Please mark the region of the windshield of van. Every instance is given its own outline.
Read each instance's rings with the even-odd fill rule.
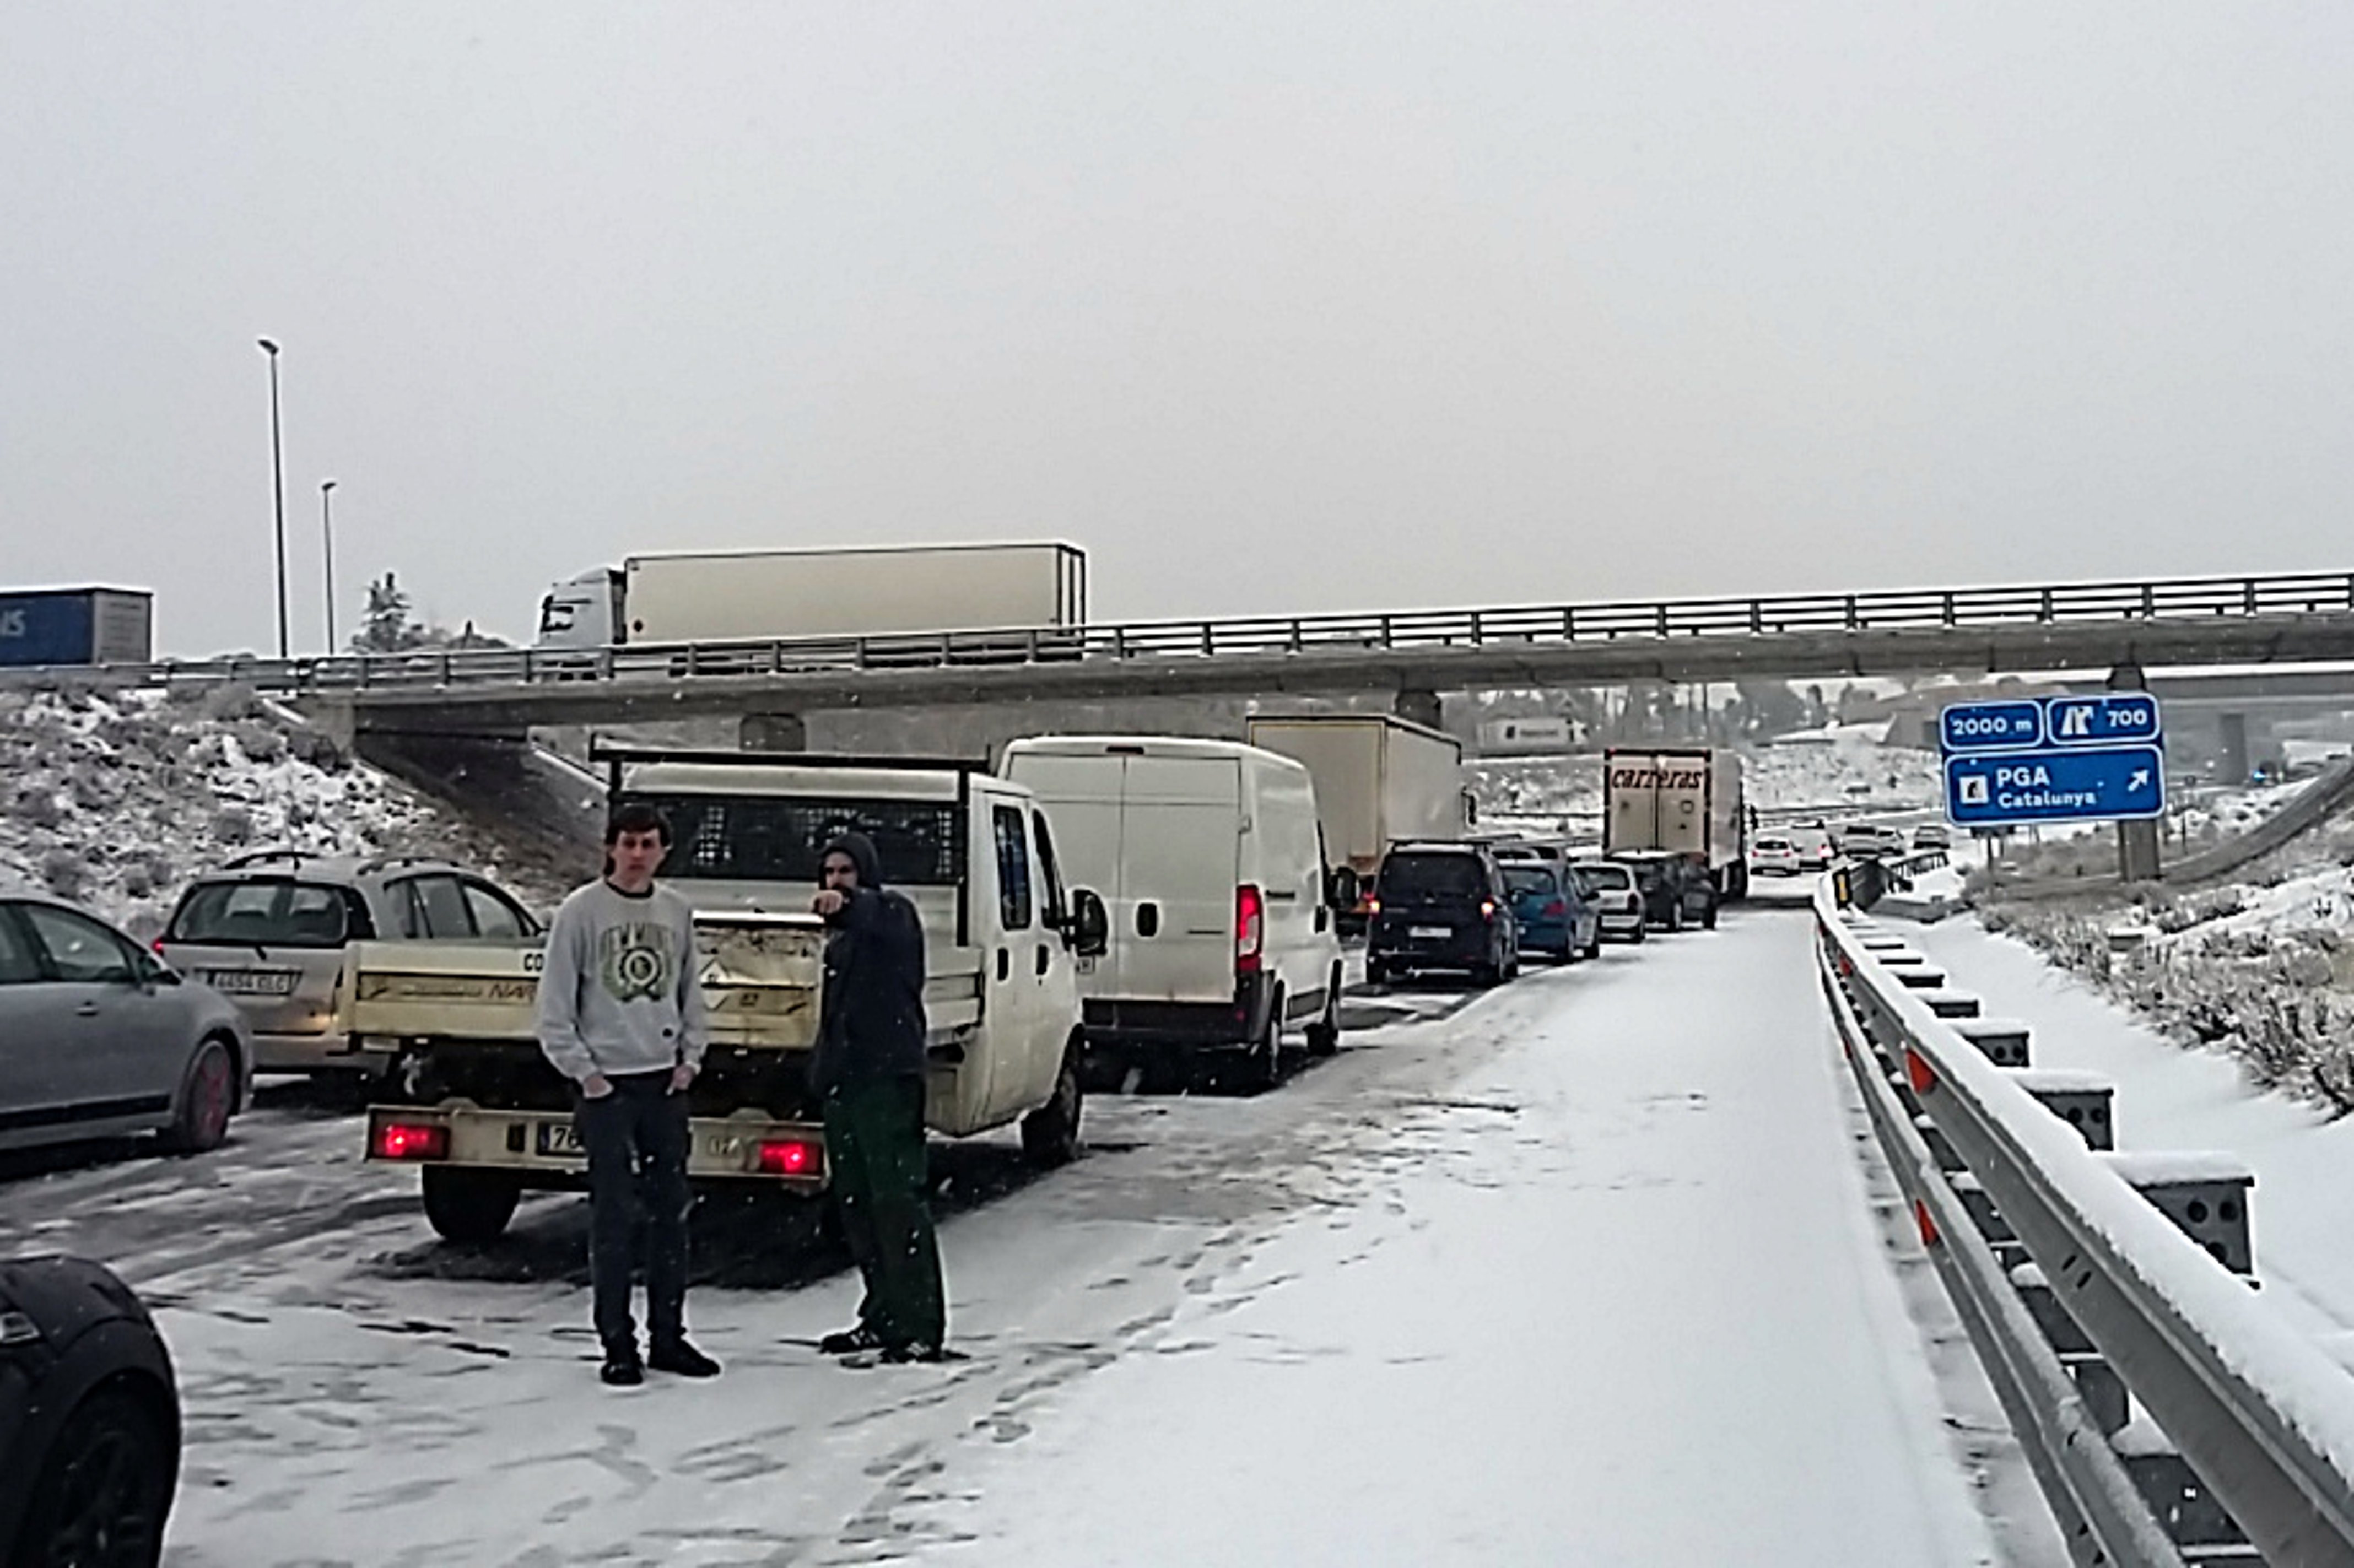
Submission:
[[[824,845],[846,831],[863,832],[875,843],[886,885],[956,885],[963,877],[965,853],[959,807],[952,801],[800,797],[681,794],[629,797],[659,809],[670,825],[673,843],[660,874],[668,878],[770,883],[816,886]]]
[[[364,911],[342,886],[283,879],[200,882],[186,895],[166,931],[165,941],[195,945],[265,946],[330,948],[341,947],[354,936],[367,936]]]
[[[1384,863],[1379,875],[1379,891],[1384,898],[1478,896],[1483,890],[1484,881],[1479,862],[1469,853],[1394,853]]]

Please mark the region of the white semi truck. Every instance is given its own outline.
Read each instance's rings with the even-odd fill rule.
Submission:
[[[1705,874],[1717,901],[1735,901],[1747,895],[1747,817],[1740,758],[1730,749],[1713,748],[1615,747],[1605,751],[1605,853],[1659,850],[1681,855]]]
[[[1466,836],[1477,813],[1463,779],[1461,743],[1447,734],[1385,715],[1255,715],[1246,725],[1249,744],[1302,762],[1311,774],[1329,863],[1355,884],[1350,897],[1335,900],[1351,928],[1363,928],[1375,875],[1389,844],[1399,840],[1455,840]]]
[[[693,902],[714,1038],[692,1092],[691,1180],[814,1193],[828,1181],[827,1150],[806,1072],[822,1030],[823,926],[808,911],[823,845],[842,831],[863,831],[877,844],[886,880],[916,903],[927,937],[928,1126],[953,1138],[1019,1122],[1025,1151],[1043,1162],[1067,1160],[1078,1146],[1082,1032],[1076,968],[1106,951],[1108,922],[1098,895],[1062,885],[1048,819],[1030,790],[970,765],[913,760],[604,750],[611,801],[652,803],[666,814],[674,842],[661,875]],[[353,1037],[396,1058],[390,1096],[369,1110],[367,1158],[419,1167],[428,1220],[449,1239],[484,1242],[504,1230],[523,1191],[579,1186],[586,1162],[573,1128],[570,1088],[539,1051],[534,1010],[543,944],[531,941],[359,943],[345,1022]]]
[[[553,586],[542,600],[536,645],[546,650],[599,649],[620,644],[673,644],[925,632],[1076,627],[1087,614],[1087,565],[1084,550],[1065,543],[1020,543],[876,547],[687,552],[636,555]]]

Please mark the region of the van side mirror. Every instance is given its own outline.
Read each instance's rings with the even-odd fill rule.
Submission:
[[[1362,891],[1362,880],[1353,866],[1342,865],[1328,871],[1325,881],[1325,903],[1332,909],[1352,912],[1358,904]]]
[[[1071,894],[1071,911],[1066,935],[1072,950],[1079,957],[1095,958],[1104,956],[1108,950],[1109,921],[1107,907],[1098,895],[1090,888],[1076,888]]]

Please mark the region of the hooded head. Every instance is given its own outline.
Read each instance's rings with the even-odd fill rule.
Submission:
[[[821,868],[827,858],[838,854],[848,857],[857,871],[856,886],[871,890],[880,889],[883,884],[879,854],[871,840],[863,833],[852,832],[841,834],[829,842],[821,856]]]

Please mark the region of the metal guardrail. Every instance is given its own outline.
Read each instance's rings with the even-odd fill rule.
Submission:
[[[1904,967],[1923,964],[1838,901],[1826,876],[1816,895],[1819,974],[1834,1024],[1893,1171],[1914,1208],[1928,1251],[1969,1333],[2077,1562],[2152,1565],[2250,1559],[2245,1541],[2270,1564],[2354,1564],[2354,1376],[2285,1325],[2186,1224],[2129,1182],[2116,1157],[2096,1154],[2022,1069],[2000,1066],[1950,1018],[1954,993],[1905,983]],[[2122,1442],[2127,1393],[2155,1429]],[[2052,1316],[2033,1312],[2023,1292],[2031,1273]],[[2151,1480],[2179,1456],[2186,1482]],[[2111,1376],[2121,1386],[2113,1409],[2096,1394]],[[2204,1508],[2181,1503],[2184,1486],[2209,1494]],[[2062,1358],[2055,1332],[2084,1352]]]
[[[1882,591],[1444,610],[1151,621],[1066,627],[624,646],[596,650],[472,649],[281,660],[232,659],[103,667],[105,675],[151,684],[246,683],[261,689],[303,694],[572,680],[649,681],[1062,663],[1078,661],[1182,660],[1510,645],[1602,643],[1632,639],[1735,638],[1776,634],[2242,620],[2267,616],[2354,614],[2354,572],[2045,586]],[[29,673],[47,678],[90,672],[52,667]]]

